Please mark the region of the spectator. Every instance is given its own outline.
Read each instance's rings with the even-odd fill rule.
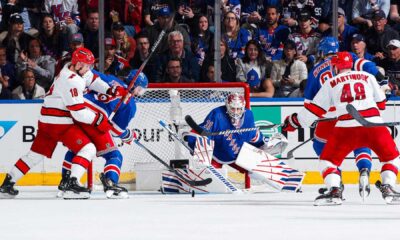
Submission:
[[[186,24],[189,29],[193,29],[197,26],[195,26],[195,20],[201,15],[203,15],[207,14],[207,0],[199,0],[195,1],[189,0],[181,0],[178,6],[176,15],[175,16],[175,21],[180,24]]]
[[[346,23],[346,17],[345,19],[346,14],[342,8],[338,8],[338,35],[339,47],[339,51],[350,51],[351,49],[351,43],[352,37],[354,34],[358,33],[358,29]]]
[[[145,27],[149,27],[154,25],[158,18],[160,9],[167,7],[172,11],[174,12],[176,8],[176,2],[178,2],[179,1],[169,0],[143,0],[143,13],[144,25]]]
[[[390,10],[389,17],[392,22],[393,28],[396,29],[399,33],[400,29],[400,17],[399,13],[400,7],[400,1],[398,0],[391,0]]]
[[[352,36],[351,45],[351,51],[359,58],[363,58],[368,60],[373,61],[374,57],[374,56],[368,53],[366,47],[367,46],[366,43],[364,36],[360,34],[355,34]]]
[[[348,24],[350,24],[352,23],[353,11],[353,0],[339,0],[339,7],[343,9],[346,14],[346,20]]]
[[[234,60],[240,58],[244,56],[244,48],[247,43],[251,38],[250,32],[245,29],[240,27],[240,20],[234,12],[230,11],[231,12],[226,13],[224,17],[223,24],[223,32],[221,38],[225,40],[228,44],[229,54]]]
[[[44,0],[44,12],[52,15],[54,20],[56,24],[62,32],[67,34],[69,36],[79,31],[80,20],[77,0],[62,1]]]
[[[138,33],[140,32],[142,23],[142,6],[143,8],[142,0],[127,0],[123,1],[109,1],[111,11],[109,15],[114,16],[113,21],[114,22],[120,21],[124,23],[125,31],[130,37],[134,37]]]
[[[149,27],[145,30],[149,37],[151,47],[158,38],[160,34],[163,29],[165,30],[167,36],[171,32],[175,31],[179,31],[183,35],[184,41],[184,46],[186,50],[191,51],[191,47],[190,38],[187,31],[174,21],[174,14],[169,7],[164,7],[159,10],[158,14],[157,21],[153,26]],[[168,50],[168,41],[165,36],[160,43],[157,49],[157,53],[162,53]]]
[[[97,9],[89,9],[86,23],[85,27],[82,32],[84,39],[84,45],[93,53],[96,58],[98,58],[99,54],[98,34],[99,26],[99,14]]]
[[[397,32],[388,25],[387,26],[387,21],[385,13],[381,10],[373,12],[372,22],[373,20],[373,28],[368,30],[365,37],[369,52],[379,59],[384,59],[386,54],[387,56],[386,47],[391,39],[399,39],[399,33]]]
[[[7,79],[0,75],[0,99],[12,99],[12,95],[10,90],[9,88],[9,84],[8,79]]]
[[[276,89],[275,94],[276,97],[286,97],[292,92],[299,87],[301,81],[307,78],[307,68],[304,62],[294,58],[297,53],[295,42],[290,40],[285,43],[284,48],[284,54],[283,59],[273,62],[271,73],[271,78]]]
[[[314,5],[314,0],[285,0],[283,1],[282,14],[282,24],[283,24],[289,27],[293,30],[299,25],[299,24],[298,20],[300,16],[300,12],[307,11],[311,14],[314,10],[315,4]],[[316,23],[312,23],[310,24],[314,24]],[[310,18],[311,20],[311,15]]]
[[[314,30],[311,26],[311,14],[308,10],[304,10],[300,12],[298,19],[299,21],[299,29],[291,34],[290,33],[289,38],[295,42],[297,53],[296,59],[308,64],[308,66],[313,65],[315,60],[315,56],[317,52],[317,47],[320,40],[320,34],[314,31]]]
[[[235,82],[236,80],[236,68],[234,60],[229,56],[228,51],[228,47],[227,43],[223,40],[221,40],[220,44],[221,66],[221,79],[228,82]],[[203,63],[201,70],[201,81],[208,81],[207,72],[210,65],[214,65],[214,46],[212,45],[209,52],[207,54]],[[212,79],[213,83],[214,79]]]
[[[390,84],[396,96],[400,96],[400,90],[399,92],[400,84],[400,41],[397,39],[393,39],[388,43],[387,47],[388,57],[384,59],[378,61],[377,65],[385,69],[386,73],[390,80]]]
[[[52,16],[46,13],[43,17],[41,26],[40,31],[39,38],[42,44],[42,48],[45,55],[49,55],[55,59],[59,59],[62,55],[63,51],[67,51],[67,42],[65,39],[65,35],[59,31],[56,27],[55,22]]]
[[[105,38],[105,65],[104,63],[105,69],[105,73],[110,74],[117,76],[119,71],[125,68],[126,68],[130,67],[128,61],[122,57],[116,54],[116,44],[114,39],[112,38]]]
[[[19,4],[18,5],[16,0],[7,0],[7,2],[4,6],[3,4],[1,15],[2,13],[0,28],[0,32],[7,31],[8,29],[10,17],[15,14],[21,15],[22,9],[20,5]]]
[[[255,37],[261,44],[264,51],[269,59],[274,60],[278,60],[282,58],[283,47],[283,43],[287,40],[290,33],[290,29],[284,25],[279,25],[278,20],[279,22],[280,15],[277,6],[268,6],[266,10],[265,20],[262,26],[259,27],[259,31],[257,32]]]
[[[30,39],[27,52],[23,51],[21,52],[16,65],[17,73],[20,73],[26,69],[31,69],[35,74],[37,83],[41,86],[47,91],[53,83],[53,79],[55,70],[55,65],[56,61],[52,57],[48,55],[43,55],[43,52],[41,48],[41,44],[39,39]]]
[[[197,25],[195,29],[193,29],[193,33],[191,37],[192,49],[192,51],[195,55],[198,61],[198,64],[201,66],[203,63],[205,56],[208,51],[210,46],[213,42],[214,36],[212,32],[209,29],[208,19],[207,19],[206,15],[200,15],[197,19]]]
[[[15,65],[9,62],[6,57],[6,48],[2,46],[0,46],[0,73],[1,77],[8,81],[8,89],[11,90],[17,87],[19,83],[17,81],[15,75]]]
[[[257,97],[272,97],[274,94],[274,89],[273,84],[270,78],[271,67],[267,68],[267,63],[266,59],[259,43],[255,40],[250,40],[246,45],[245,52],[245,56],[241,59],[237,59],[237,73],[236,77],[237,81],[245,82],[249,84],[252,96]]]
[[[31,38],[30,36],[23,31],[23,20],[21,16],[17,14],[11,16],[9,30],[5,38],[2,42],[2,46],[6,46],[7,52],[7,60],[11,62],[11,63],[15,63],[21,51],[26,50],[28,47],[28,42]]]
[[[353,24],[358,24],[360,29],[369,29],[373,27],[373,23],[372,19],[374,18],[374,12],[378,11],[379,10],[383,11],[385,18],[388,16],[390,7],[390,0],[354,0],[353,3],[353,16],[352,14],[353,19],[352,20]]]
[[[174,57],[173,57],[168,60],[168,61],[166,69],[166,73],[162,82],[165,83],[186,83],[193,82],[193,80],[191,79],[189,79],[183,75],[182,74],[182,64],[180,58]]]
[[[20,4],[27,9],[28,16],[29,16],[30,23],[32,28],[34,28],[38,30],[41,28],[42,11],[43,5],[44,0],[19,0]]]
[[[290,93],[288,97],[291,98],[303,98],[304,96],[304,92],[307,81],[306,79],[300,82],[299,88],[295,89],[292,93]]]
[[[126,34],[124,26],[121,22],[114,22],[112,25],[112,29],[113,39],[115,40],[116,46],[116,51],[117,55],[121,56],[129,61],[134,55],[136,47],[136,41],[131,37]]]
[[[158,72],[157,81],[158,82],[162,81],[164,75],[166,71],[167,64],[170,58],[180,58],[182,65],[182,75],[191,81],[199,82],[200,74],[200,67],[198,64],[196,59],[192,53],[184,48],[183,45],[184,38],[180,31],[174,31],[168,34],[168,39],[169,49],[160,56],[160,63]]]
[[[206,81],[209,82],[215,82],[215,69],[214,65],[209,65],[207,69],[206,76]],[[220,78],[221,82],[226,82],[225,80]]]
[[[241,21],[244,22],[250,23],[259,24],[265,21],[266,20],[261,17],[266,15],[267,8],[273,6],[277,8],[277,9],[281,9],[283,1],[279,0],[266,0],[262,1],[254,0],[243,0],[245,1],[241,1]]]
[[[57,61],[54,75],[57,76],[58,74],[67,62],[70,62],[72,57],[72,52],[81,47],[85,47],[84,46],[83,40],[84,41],[83,37],[81,33],[77,33],[72,35],[71,36],[68,42],[69,42],[69,51],[66,51],[64,52],[62,58]]]
[[[12,98],[15,99],[23,100],[28,99],[43,99],[45,96],[45,91],[43,87],[36,83],[35,75],[33,71],[29,69],[25,69],[21,74],[22,80],[21,79],[22,84],[12,91]]]
[[[143,32],[142,32],[137,35],[136,36],[136,44],[137,42],[136,52],[134,56],[130,61],[130,64],[133,69],[138,69],[149,55],[150,53],[150,43],[147,35]],[[155,55],[153,55],[148,61],[144,68],[142,72],[146,75],[150,83],[152,83],[156,82],[157,78],[157,71],[154,70],[157,69],[157,63],[156,59],[157,59]]]

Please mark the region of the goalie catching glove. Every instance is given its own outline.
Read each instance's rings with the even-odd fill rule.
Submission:
[[[131,144],[133,140],[137,138],[136,133],[130,129],[126,129],[119,137],[121,138],[122,142],[123,142],[130,145]]]
[[[282,154],[282,153],[286,148],[288,145],[288,141],[286,137],[283,134],[279,133],[274,133],[270,138],[266,137],[264,139],[264,144],[262,147],[263,150],[268,153],[274,156]]]
[[[118,98],[125,96],[128,92],[124,87],[118,86],[114,86],[110,87],[107,91],[107,94],[112,96]]]
[[[101,132],[108,132],[112,127],[111,123],[109,122],[107,117],[103,114],[100,112],[98,112],[92,124],[94,126]]]
[[[294,113],[286,117],[286,119],[284,121],[284,125],[282,127],[282,131],[291,132],[295,131],[296,129],[301,127],[301,126],[299,122],[297,117],[297,113]]]

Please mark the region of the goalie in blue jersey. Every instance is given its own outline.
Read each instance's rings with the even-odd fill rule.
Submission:
[[[215,168],[221,168],[225,163],[242,173],[249,173],[245,166],[240,166],[235,163],[237,159],[242,146],[246,143],[265,151],[271,155],[277,155],[283,152],[288,143],[286,138],[282,134],[277,133],[270,138],[266,137],[258,130],[257,130],[238,133],[232,133],[223,135],[211,136],[210,138],[214,141],[215,145],[213,155],[213,159],[211,163]],[[233,130],[247,128],[255,128],[254,116],[251,110],[245,108],[246,103],[244,96],[238,93],[232,93],[227,96],[224,106],[217,107],[210,112],[205,119],[199,126],[208,131],[212,132],[216,132],[228,130]],[[184,136],[184,138],[192,149],[194,148],[197,138],[196,133],[189,133]]]
[[[128,198],[127,189],[118,185],[121,168],[123,160],[122,155],[113,141],[112,136],[120,138],[124,143],[130,144],[136,138],[133,130],[127,128],[130,122],[134,118],[136,111],[136,105],[134,99],[129,99],[127,103],[123,103],[110,122],[113,127],[110,132],[104,134],[100,134],[92,129],[88,126],[80,126],[84,131],[89,133],[91,139],[95,145],[97,150],[97,156],[103,157],[106,161],[104,168],[104,172],[100,174],[100,179],[103,185],[105,191],[108,198]],[[120,98],[115,98],[95,92],[89,92],[84,95],[86,105],[96,112],[102,112],[106,118],[111,114],[120,100]],[[125,82],[112,75],[108,75],[92,70],[92,73],[85,77],[94,78],[100,78],[112,87],[122,87],[126,88],[135,75],[138,70],[132,70],[127,77],[124,78]],[[67,151],[62,168],[62,179],[59,186],[60,192],[58,196],[62,195],[66,183],[69,176],[71,161],[74,155],[71,151]],[[148,80],[144,73],[140,73],[134,84],[133,96],[142,95],[145,91],[148,85]]]

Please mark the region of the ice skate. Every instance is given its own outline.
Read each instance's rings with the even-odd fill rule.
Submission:
[[[128,192],[126,188],[123,187],[118,185],[115,183],[110,179],[106,177],[105,177],[104,173],[101,173],[100,175],[100,179],[102,183],[104,188],[104,192],[106,193],[107,198],[114,199],[124,199],[129,198]]]
[[[338,187],[332,187],[329,192],[328,192],[317,197],[314,202],[314,206],[322,206],[337,205],[341,205],[342,203],[342,189]]]
[[[68,181],[69,181],[71,172],[68,169],[62,176],[62,178],[59,185],[58,186],[58,190],[59,190],[57,194],[58,199],[59,198],[63,197],[64,194],[67,187]]]
[[[378,180],[375,184],[375,185],[381,192],[383,197],[387,204],[400,204],[400,193],[394,190],[392,186],[388,184],[383,184]]]
[[[8,174],[7,174],[2,185],[0,187],[0,198],[15,198],[16,195],[18,195],[19,191],[15,189],[14,188],[14,184],[16,183],[11,181],[11,176]]]
[[[84,187],[79,184],[77,178],[73,177],[71,177],[67,183],[67,185],[65,189],[65,192],[63,196],[64,199],[88,199],[90,196],[90,190]]]
[[[362,168],[360,172],[359,183],[359,193],[363,200],[364,202],[365,200],[365,198],[369,196],[370,192],[369,175],[369,170],[366,168]]]

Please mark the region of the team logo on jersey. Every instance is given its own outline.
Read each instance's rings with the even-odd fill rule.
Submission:
[[[18,121],[0,121],[0,139],[2,139],[10,130],[17,122]]]

